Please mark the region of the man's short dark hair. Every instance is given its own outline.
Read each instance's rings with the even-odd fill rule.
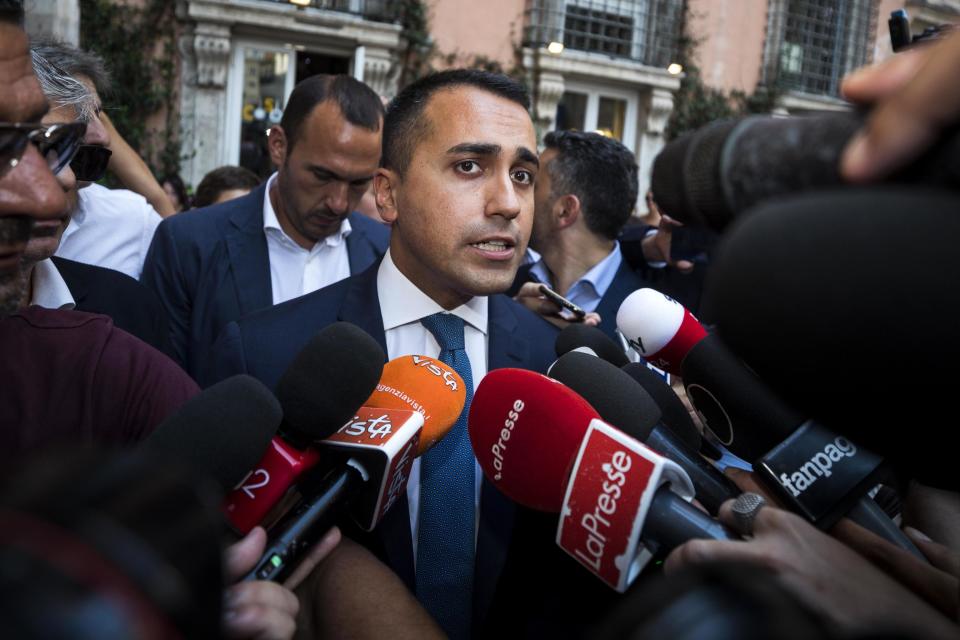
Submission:
[[[24,20],[24,13],[22,0],[0,0],[0,23],[4,23],[11,24],[22,27]]]
[[[476,87],[516,103],[529,111],[530,105],[528,92],[522,84],[507,76],[474,69],[453,69],[425,76],[404,88],[388,105],[384,126],[382,166],[395,171],[402,176],[409,165],[417,141],[427,136],[430,131],[430,123],[423,116],[423,112],[430,98],[439,90],[462,86]]]
[[[213,170],[206,174],[197,187],[193,202],[193,206],[197,208],[203,207],[213,204],[224,191],[239,189],[252,190],[260,184],[260,178],[248,169],[237,166],[224,166]]]
[[[599,134],[576,131],[555,131],[547,134],[544,141],[546,148],[556,150],[557,154],[548,164],[546,168],[550,175],[552,196],[557,197],[568,194],[576,195],[579,199],[588,229],[598,235],[613,240],[630,217],[635,206],[638,194],[638,168],[634,154],[618,141]]]
[[[344,117],[349,123],[375,132],[379,130],[384,113],[384,108],[379,96],[370,87],[350,76],[344,75],[326,75],[320,74],[309,77],[297,84],[290,96],[280,123],[288,142],[287,153],[289,154],[298,138],[303,122],[318,105],[328,100],[335,101]]]
[[[77,48],[63,42],[52,40],[40,40],[31,43],[31,50],[56,68],[61,70],[75,79],[79,76],[84,76],[90,79],[99,94],[104,95],[109,92],[111,84],[110,75],[102,58],[97,54]]]

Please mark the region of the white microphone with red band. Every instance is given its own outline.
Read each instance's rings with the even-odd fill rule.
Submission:
[[[715,335],[706,332],[697,340],[688,339],[697,332],[677,333],[670,341],[671,365],[678,366],[687,394],[707,428],[721,444],[753,465],[754,471],[767,487],[777,492],[788,507],[819,527],[827,529],[845,515],[874,533],[922,558],[922,554],[873,500],[865,495],[878,481],[883,461],[879,456],[850,442],[797,412],[774,393]],[[658,328],[675,324],[678,303],[657,292],[648,289],[635,292],[626,298],[618,313],[618,326],[640,344],[656,343],[664,333]]]
[[[645,288],[631,293],[623,302],[617,314],[617,327],[633,348],[651,364],[672,374],[681,375],[681,364],[689,349],[706,336],[707,332],[696,318],[682,305],[671,298],[653,289]]]
[[[626,588],[640,563],[647,561],[654,550],[664,552],[692,538],[730,539],[735,537],[718,522],[685,501],[694,495],[691,482],[680,468],[633,439],[603,423],[594,409],[580,396],[557,381],[531,371],[515,369],[500,369],[489,372],[476,390],[470,411],[468,427],[474,452],[486,477],[510,498],[526,507],[563,514],[557,540],[580,562],[570,537],[569,518],[597,513],[592,508],[585,510],[584,497],[594,492],[593,503],[603,503],[600,514],[610,523],[617,522],[615,533],[601,533],[617,553],[608,557],[601,553],[602,561],[584,564],[614,589]],[[623,486],[607,488],[606,493],[630,494],[633,498],[620,498],[617,518],[610,514],[611,504],[599,495],[604,492],[604,464],[619,465],[624,455],[638,468],[654,463],[658,472],[625,474]],[[593,465],[604,443],[617,442],[608,460]],[[615,580],[611,580],[610,561],[619,571]],[[640,456],[648,462],[634,462]],[[584,445],[588,432],[592,437]]]
[[[282,581],[292,570],[303,553],[329,529],[346,509],[363,529],[372,530],[387,511],[405,491],[413,459],[441,439],[452,428],[464,406],[465,392],[463,380],[448,365],[427,356],[413,355],[396,358],[385,365],[383,376],[364,406],[334,434],[315,445],[324,452],[324,458],[339,461],[334,467],[321,473],[318,467],[299,487],[303,500],[279,521],[271,532],[271,543],[261,560],[246,579]]]

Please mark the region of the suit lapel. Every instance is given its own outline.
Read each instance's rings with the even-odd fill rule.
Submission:
[[[615,339],[616,316],[620,306],[625,298],[634,291],[647,285],[636,274],[624,260],[621,263],[611,284],[597,306],[596,311],[601,317],[600,329],[610,337]]]
[[[357,217],[363,214],[352,213],[348,216],[351,223],[351,231],[346,239],[348,254],[349,265],[351,274],[357,274],[364,270],[366,266],[378,261],[380,254],[375,249],[360,224],[356,223]]]
[[[230,217],[230,225],[226,234],[226,244],[231,265],[241,316],[271,305],[273,301],[268,249],[263,229],[263,200],[266,186],[263,185],[237,201],[237,211]]]
[[[367,270],[354,277],[342,304],[338,316],[339,320],[352,323],[365,331],[377,341],[385,353],[387,353],[383,323],[377,291],[377,277],[380,261],[376,260]],[[378,525],[376,531],[384,550],[388,563],[412,592],[415,588],[415,580],[412,538],[410,528],[409,507],[405,491]],[[351,263],[354,258],[351,250]]]

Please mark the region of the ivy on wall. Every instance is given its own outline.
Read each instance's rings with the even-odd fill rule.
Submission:
[[[136,4],[118,0],[81,0],[80,43],[82,48],[96,53],[103,58],[111,74],[113,87],[111,95],[103,97],[106,109],[119,133],[141,156],[157,176],[179,172],[180,159],[179,126],[176,102],[177,92],[176,61],[177,57],[175,3],[168,0],[145,0]],[[146,127],[148,119],[158,113],[165,113],[164,128],[157,130]]]
[[[699,128],[715,120],[754,113],[769,113],[775,108],[780,92],[774,87],[758,86],[752,94],[736,90],[728,94],[704,84],[700,70],[696,63],[698,41],[689,35],[687,27],[691,17],[689,6],[685,9],[684,22],[678,44],[677,62],[682,65],[685,74],[675,95],[674,105],[665,133],[666,140],[671,140],[685,133]]]

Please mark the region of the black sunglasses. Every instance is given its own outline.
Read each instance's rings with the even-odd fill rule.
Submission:
[[[46,126],[38,123],[0,123],[0,179],[19,164],[29,143],[33,143],[44,158],[51,171],[56,175],[72,160],[86,132],[86,123],[74,122]]]
[[[111,150],[99,145],[80,145],[70,164],[72,169],[78,181],[94,182],[101,179],[106,171],[112,154]]]

